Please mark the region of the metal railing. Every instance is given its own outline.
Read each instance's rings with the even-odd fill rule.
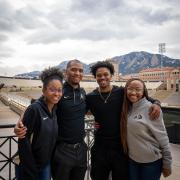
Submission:
[[[17,137],[14,135],[9,135],[5,136],[0,136],[0,154],[2,157],[0,160],[0,179],[5,180],[15,180],[16,178],[13,170],[15,164],[13,160],[16,154],[16,150],[14,153],[12,150],[12,143],[14,143],[14,141],[17,145]],[[90,158],[91,158],[90,154],[90,150],[94,142],[94,120],[89,118],[85,120],[85,130],[86,134],[85,141],[86,142],[88,147],[87,156],[87,180],[91,179],[90,178]],[[0,125],[0,129],[5,129],[14,128],[15,125],[14,124],[10,124],[8,125]],[[6,167],[8,170],[5,172],[7,173],[1,173],[1,172],[5,171]],[[8,149],[3,146],[7,145]],[[8,153],[8,154],[5,153],[9,152]],[[17,146],[16,147],[17,149]]]
[[[6,174],[4,176],[6,177],[3,177],[2,173],[0,173],[0,179],[5,180],[10,180],[15,179],[13,172],[12,174],[12,169],[14,165],[13,159],[15,155],[12,150],[12,144],[13,142],[17,143],[17,139],[15,135],[9,135],[7,136],[0,136],[0,154],[2,158],[0,160],[0,172],[6,171],[5,170],[7,166],[8,168],[8,170]],[[0,129],[14,128],[14,124],[10,124],[8,125],[0,125]],[[5,148],[3,151],[3,147],[4,147],[7,146],[8,148],[9,149]]]

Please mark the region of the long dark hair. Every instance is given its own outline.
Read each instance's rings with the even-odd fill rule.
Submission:
[[[144,89],[143,93],[143,97],[149,98],[148,97],[148,93],[145,83],[141,79],[137,78],[131,78],[133,79],[129,79],[126,84],[124,90],[123,106],[122,109],[121,113],[120,128],[121,142],[123,146],[124,152],[126,154],[128,153],[127,138],[127,116],[130,109],[132,105],[132,103],[128,100],[127,95],[127,88],[131,82],[136,80],[141,82],[143,85],[143,89]]]

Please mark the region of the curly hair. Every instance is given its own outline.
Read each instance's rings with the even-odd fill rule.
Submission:
[[[114,68],[113,64],[108,61],[99,61],[90,67],[92,75],[95,77],[96,77],[96,72],[99,68],[104,67],[108,69],[109,69],[109,70],[112,76],[113,74],[114,76]]]
[[[58,80],[62,83],[63,81],[63,74],[60,70],[59,68],[53,67],[49,67],[45,69],[44,69],[41,74],[40,77],[41,80],[43,84],[43,87],[46,88],[48,84],[51,80],[57,79]]]

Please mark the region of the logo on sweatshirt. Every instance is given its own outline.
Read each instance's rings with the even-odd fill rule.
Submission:
[[[137,114],[139,115],[134,116],[134,119],[142,119],[142,115],[141,114]]]
[[[81,93],[80,98],[81,100],[85,100],[85,98],[84,94]]]
[[[43,117],[43,121],[44,120],[48,119],[48,117]]]
[[[67,99],[71,97],[69,96],[65,96],[64,94],[64,99]]]

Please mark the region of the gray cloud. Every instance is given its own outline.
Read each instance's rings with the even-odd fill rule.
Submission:
[[[167,8],[167,9],[152,11],[154,10],[149,8],[145,8],[140,11],[132,12],[132,13],[137,15],[136,18],[139,21],[146,24],[153,25],[153,24],[156,25],[160,25],[164,23],[172,20],[179,21],[180,19],[180,14],[176,13],[177,14],[170,13],[174,11],[173,10],[172,8]]]
[[[70,38],[75,39],[88,39],[93,41],[104,40],[113,39],[111,38],[124,39],[130,37],[135,37],[139,35],[139,33],[133,24],[133,19],[140,23],[140,25],[144,23],[152,25],[153,24],[158,25],[171,19],[176,16],[177,19],[177,15],[170,15],[171,9],[160,10],[158,11],[154,11],[150,8],[146,7],[140,9],[135,7],[131,7],[123,1],[117,0],[101,0],[97,1],[93,0],[85,1],[87,0],[80,0],[76,1],[72,1],[71,7],[59,10],[60,6],[58,3],[54,8],[45,15],[40,9],[36,9],[36,7],[27,6],[15,11],[10,5],[6,3],[2,4],[3,12],[3,18],[0,19],[1,28],[3,29],[14,30],[20,28],[30,29],[34,29],[34,33],[24,39],[29,43],[42,43],[46,44],[47,43],[58,42],[62,40]],[[127,30],[132,27],[133,31]]]
[[[38,29],[43,26],[43,24],[39,19],[42,15],[41,11],[37,11],[36,9],[31,7],[32,6],[27,6],[23,8],[19,9],[14,9],[16,8],[12,7],[10,3],[7,3],[10,1],[0,0],[0,58],[10,57],[13,55],[14,51],[15,50],[11,48],[12,45],[10,44],[9,48],[8,45],[3,43],[7,43],[11,36],[12,37],[16,37],[21,34],[21,38],[23,38],[24,34],[23,35],[22,30],[27,29]]]
[[[16,11],[16,15],[15,16],[16,22],[24,28],[29,29],[34,29],[38,28],[43,27],[44,23],[39,19],[44,15],[40,10],[36,10],[36,9],[30,6],[28,6],[26,7]]]
[[[16,25],[15,24],[13,17],[14,17],[14,14],[12,6],[5,1],[0,1],[0,31],[12,31],[14,30]]]
[[[180,16],[178,13],[173,13],[173,8],[167,8],[154,11],[153,9],[147,6],[141,7],[137,7],[129,5],[126,1],[120,0],[88,0],[90,1],[82,0],[72,1],[71,6],[67,8],[62,9],[58,3],[50,10],[45,14],[42,10],[37,7],[33,7],[28,5],[23,8],[16,10],[12,8],[12,6],[5,1],[1,1],[0,6],[0,31],[14,31],[18,29],[24,28],[29,30],[33,29],[33,33],[29,35],[24,37],[27,42],[32,44],[39,43],[47,43],[58,42],[62,40],[70,38],[75,39],[88,39],[94,41],[102,40],[106,40],[116,38],[121,40],[130,37],[135,37],[140,35],[137,28],[135,24],[139,23],[141,25],[145,24],[150,25],[160,25],[164,23],[173,19],[178,21]]]
[[[26,7],[19,9],[15,9],[7,2],[9,1],[0,1],[0,31],[4,31],[9,32],[16,31],[22,28],[29,29],[35,29],[41,27],[43,24],[39,18],[41,18],[44,14],[40,11],[42,10],[36,10],[36,7],[32,7],[27,5]]]
[[[66,8],[63,10],[59,10],[59,5],[57,4],[55,8],[47,14],[47,19],[48,23],[45,27],[46,31],[41,29],[26,39],[30,43],[47,43],[58,42],[65,39],[87,39],[92,41],[107,40],[115,38],[121,40],[127,38],[134,38],[140,35],[137,25],[142,26],[146,25],[153,26],[159,26],[169,21],[174,20],[176,21],[179,20],[179,16],[178,12],[174,12],[172,8],[168,7],[168,8],[154,10],[153,7],[143,6],[145,7],[137,7],[126,4],[126,1],[114,0],[111,1],[107,0],[101,0],[97,1],[93,0],[85,1],[87,0],[80,0],[76,1],[72,1],[70,8]]]
[[[11,48],[3,46],[0,45],[0,58],[3,59],[8,57],[12,57],[12,56],[14,52],[15,51]]]
[[[73,1],[73,3],[71,9],[72,11],[85,12],[89,14],[89,15],[98,14],[106,13],[106,12],[114,10],[120,7],[124,7],[124,2],[121,0],[110,0],[112,1],[106,0],[90,0],[88,1],[84,0],[81,0],[77,1]]]
[[[141,4],[137,1],[133,2],[134,1],[116,0],[73,0],[63,7],[61,2],[55,0],[50,6],[45,3],[40,6],[37,6],[41,3],[28,3],[26,1],[22,1],[24,5],[23,7],[15,9],[11,4],[11,0],[0,0],[0,35],[0,57],[7,57],[14,53],[13,49],[8,47],[14,47],[11,45],[5,47],[5,45],[11,37],[20,39],[21,40],[28,44],[43,44],[56,43],[67,39],[76,40],[88,40],[96,42],[114,40],[118,41],[131,40],[131,41],[136,40],[140,37],[144,38],[149,30],[161,27],[166,28],[170,24],[170,26],[167,31],[171,34],[177,30],[180,19],[180,12],[176,6],[180,4],[178,0],[169,1],[165,0],[161,7],[157,6],[155,0],[153,5],[153,1],[150,3],[144,0]],[[179,40],[177,32],[175,35],[171,35],[168,40],[171,39],[171,43],[173,43],[175,38]],[[176,22],[173,26],[169,22]]]
[[[35,33],[30,36],[27,37],[26,40],[29,44],[43,43],[46,44],[56,42],[67,39],[82,40],[100,41],[104,40],[117,39],[131,39],[136,37],[140,35],[139,33],[133,25],[130,25],[125,28],[119,29],[115,26],[112,24],[110,27],[108,23],[102,24],[101,23],[91,27],[89,26],[85,26],[84,28],[80,28],[74,27],[70,30],[53,28],[49,28]],[[131,31],[131,28],[135,30]]]
[[[3,34],[0,34],[0,44],[8,40],[8,36]]]
[[[126,11],[124,2],[119,0],[105,1],[99,0],[101,1],[85,1],[81,0],[77,1],[74,1],[69,9],[60,10],[58,3],[52,11],[47,14],[49,24],[44,28],[47,30],[41,29],[30,36],[26,38],[27,42],[32,44],[37,43],[47,43],[58,42],[65,39],[85,39],[93,41],[106,40],[116,38],[118,39],[133,38],[140,34],[137,32],[137,28],[132,24],[130,24],[131,19],[130,21],[127,15],[122,16],[122,14],[126,14],[125,11]],[[134,31],[129,30],[131,27]]]

